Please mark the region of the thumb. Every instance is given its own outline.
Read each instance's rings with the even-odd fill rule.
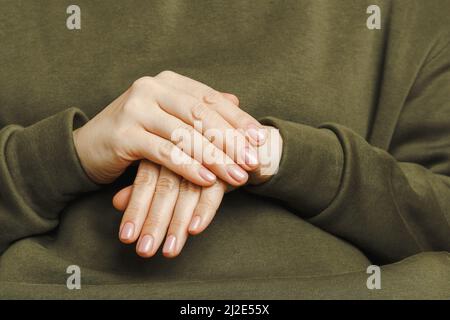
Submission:
[[[128,205],[129,201],[131,197],[133,186],[131,185],[122,189],[114,195],[112,202],[115,209],[122,212],[125,211]]]

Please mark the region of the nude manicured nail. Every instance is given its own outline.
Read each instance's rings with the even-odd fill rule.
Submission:
[[[166,253],[174,253],[176,245],[176,237],[172,235],[170,235],[166,240],[166,241],[163,248],[163,252]]]
[[[216,176],[211,172],[208,170],[202,167],[199,171],[200,176],[207,181],[212,182],[214,182],[216,180]]]
[[[259,143],[263,143],[265,141],[266,137],[266,130],[260,128],[255,125],[251,124],[253,125],[249,125],[247,132],[250,137],[255,141]]]
[[[134,232],[134,224],[131,222],[126,222],[123,226],[120,234],[120,238],[123,240],[131,240],[133,236]]]
[[[239,167],[235,165],[234,165],[227,167],[227,170],[230,176],[237,181],[241,182],[246,180],[248,177],[247,173],[242,169]]]
[[[244,152],[245,158],[245,163],[249,165],[257,165],[258,163],[258,157],[256,151],[248,147],[246,147]]]
[[[153,237],[150,235],[144,235],[146,236],[142,237],[138,246],[138,252],[141,253],[149,253],[152,251],[153,243]]]
[[[193,232],[198,231],[196,230],[200,227],[201,221],[201,217],[199,216],[195,216],[192,220],[189,227],[189,231]]]

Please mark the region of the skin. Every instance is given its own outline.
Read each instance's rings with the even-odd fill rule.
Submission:
[[[254,147],[264,142],[266,134],[262,126],[253,118],[219,92],[199,82],[166,70],[154,77],[143,77],[134,82],[131,87],[82,127],[74,131],[74,143],[82,165],[90,178],[100,184],[111,183],[134,161],[144,159],[166,167],[187,180],[199,186],[209,186],[215,183],[217,177],[234,187],[245,184],[248,178],[247,170],[255,169],[258,165],[257,154]],[[195,121],[201,121],[204,131],[214,129],[226,135],[226,130],[232,130],[239,136],[247,135],[241,139],[249,142],[241,150],[237,150],[230,140],[220,141],[216,140],[211,142],[195,128]],[[181,145],[171,141],[172,133],[180,128],[188,132],[201,143],[186,144],[182,140]],[[205,153],[198,151],[202,146],[214,160],[211,164],[204,160]],[[179,164],[175,160],[182,160],[184,164]],[[174,160],[173,153],[178,156]]]
[[[117,193],[113,199],[113,204],[118,211],[125,211],[123,216],[119,236],[121,241],[128,244],[133,243],[138,239],[135,250],[140,257],[149,258],[156,254],[166,237],[162,252],[164,256],[171,258],[179,255],[189,235],[195,235],[205,230],[214,217],[227,188],[226,184],[219,180],[211,186],[205,187],[198,186],[184,179],[165,168],[144,160],[140,165],[134,184],[123,189]],[[131,237],[127,237],[127,233],[124,231],[126,223],[133,224],[133,232]]]
[[[261,175],[261,168],[258,159],[267,139],[272,143],[273,135],[268,135],[269,127],[264,127],[253,118],[239,108],[239,100],[233,94],[221,93],[199,82],[169,71],[164,71],[156,76],[138,79],[132,86],[84,126],[74,131],[74,143],[82,165],[90,178],[100,184],[112,183],[129,165],[141,159],[134,183],[118,192],[113,199],[114,208],[124,212],[119,231],[119,238],[124,244],[136,243],[136,254],[146,258],[154,256],[165,239],[163,254],[167,257],[174,257],[180,254],[189,234],[196,235],[206,229],[213,219],[226,191],[243,185],[249,181],[254,184],[263,183],[275,173],[281,156],[281,147],[271,155],[270,161],[275,171]],[[212,151],[213,162],[204,161],[203,154],[196,152],[195,147],[173,142],[170,133],[179,128],[185,129],[207,149]],[[235,145],[226,140],[220,141],[211,139],[207,134],[208,129],[214,129],[220,133],[231,130],[246,143],[242,145]],[[177,164],[171,156],[174,149],[178,151],[177,156],[189,158],[189,164]],[[203,127],[200,132],[193,121],[201,121]],[[274,137],[281,142],[279,134]]]
[[[113,198],[113,204],[116,209],[124,213],[118,238],[123,242],[129,244],[133,243],[138,239],[135,250],[140,257],[147,258],[154,256],[162,244],[164,237],[166,237],[162,252],[165,257],[170,258],[178,256],[186,242],[189,235],[196,235],[204,231],[212,221],[221,203],[225,192],[235,189],[219,179],[214,185],[207,187],[199,187],[186,180],[167,169],[156,165],[144,160],[140,163],[134,184],[119,191]],[[258,152],[267,145],[275,145],[281,147],[270,154],[271,158],[267,169],[263,175],[260,168],[251,172],[249,183],[255,185],[263,183],[270,179],[278,169],[282,151],[282,138],[275,129],[269,136],[269,141],[264,145],[259,147]],[[128,234],[125,224],[133,224],[133,232]],[[268,131],[274,128],[266,127]],[[278,140],[277,144],[271,140]]]

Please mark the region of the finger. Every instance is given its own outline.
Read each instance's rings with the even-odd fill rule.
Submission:
[[[246,136],[253,145],[258,146],[263,145],[265,142],[267,137],[267,133],[263,126],[259,122],[228,99],[220,99],[221,95],[217,95],[214,91],[210,93],[205,94],[204,100],[209,104],[207,105],[218,113],[229,123],[235,128],[241,129],[245,132]]]
[[[114,208],[117,210],[122,212],[126,210],[126,206],[127,208],[132,193],[133,187],[134,186],[127,186],[116,193],[112,200]]]
[[[180,177],[165,167],[162,166],[156,187],[154,197],[148,214],[142,229],[141,234],[136,249],[137,254],[143,257],[151,257],[156,253],[163,240],[170,222],[177,199],[179,191]]]
[[[239,100],[235,95],[228,93],[221,92],[222,95],[231,102],[237,106],[241,105]]]
[[[180,185],[180,189],[176,205],[174,211],[167,233],[167,235],[163,249],[164,256],[169,257],[175,257],[180,253],[188,237],[188,227],[195,209],[199,200],[201,191],[201,187],[197,186],[186,180],[183,180]]]
[[[192,79],[170,71],[163,71],[155,77],[161,80],[180,90],[187,92],[202,101],[205,101],[209,106],[211,108],[221,115],[225,120],[235,128],[244,130],[252,143],[255,145],[261,145],[265,142],[267,135],[266,131],[262,125],[253,117],[239,108],[238,105],[224,98],[222,94],[210,87],[202,83]]]
[[[221,179],[232,185],[237,186],[243,185],[248,180],[248,173],[239,166],[227,155],[209,141],[200,133],[176,117],[166,113],[162,113],[153,117],[151,123],[144,123],[145,128],[149,131],[163,138],[177,142],[177,146],[188,155],[199,162]]]
[[[193,127],[196,130],[208,138],[211,138],[213,144],[225,153],[237,163],[247,170],[258,167],[257,151],[252,146],[248,144],[244,134],[238,130],[225,120],[222,115],[212,108],[208,106],[201,96],[201,100],[185,91],[176,88],[163,82],[165,84],[158,88],[156,92],[157,100],[160,106],[163,110]],[[234,104],[217,92],[220,97],[220,102],[235,106]],[[176,94],[173,93],[176,89]]]
[[[133,242],[137,239],[148,212],[151,203],[159,173],[159,166],[145,160],[140,163],[133,186],[133,190],[131,197],[124,213],[120,227],[119,235],[119,239],[123,242],[128,244]]]
[[[214,183],[217,177],[209,170],[198,162],[197,160],[193,159],[171,142],[157,135],[147,132],[142,132],[134,140],[136,151],[144,158],[166,167],[177,174],[194,183],[201,186],[208,186]]]
[[[213,186],[202,188],[202,190],[199,201],[194,211],[192,219],[189,226],[188,230],[190,234],[195,235],[200,233],[205,230],[208,225],[210,224],[216,213],[222,201],[224,194],[226,190],[226,184],[222,181],[217,181]]]
[[[237,163],[246,169],[250,170],[258,165],[257,152],[252,146],[248,145],[244,135],[232,126],[218,113],[209,107],[203,102],[187,94],[175,94],[167,92],[167,94],[160,97],[161,108],[190,125],[196,130],[213,142],[211,143],[221,150]]]

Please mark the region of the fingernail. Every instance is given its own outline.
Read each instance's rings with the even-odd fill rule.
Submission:
[[[227,167],[227,170],[230,176],[237,181],[241,181],[239,182],[246,180],[248,177],[247,173],[242,169],[239,167],[235,165],[234,165]]]
[[[172,235],[170,235],[166,240],[165,245],[164,243],[163,252],[166,253],[173,253],[175,250],[176,241],[176,237]]]
[[[141,253],[150,253],[152,249],[153,243],[153,237],[150,235],[145,235],[145,236],[141,238],[138,248],[138,251]]]
[[[244,150],[245,158],[245,163],[249,165],[257,165],[258,163],[258,157],[256,151],[248,147],[245,147],[245,152]]]
[[[216,180],[216,176],[213,173],[206,169],[202,167],[201,169],[200,167],[199,173],[202,178],[210,182],[214,182]]]
[[[260,128],[255,125],[252,124],[248,126],[247,134],[255,141],[259,143],[263,143],[265,141],[266,137],[266,133],[264,129]]]
[[[133,236],[134,232],[134,224],[131,222],[126,222],[123,226],[120,234],[120,238],[123,240],[131,240]]]
[[[193,232],[197,231],[197,230],[200,226],[201,221],[201,217],[197,215],[192,220],[189,227],[189,231]]]

